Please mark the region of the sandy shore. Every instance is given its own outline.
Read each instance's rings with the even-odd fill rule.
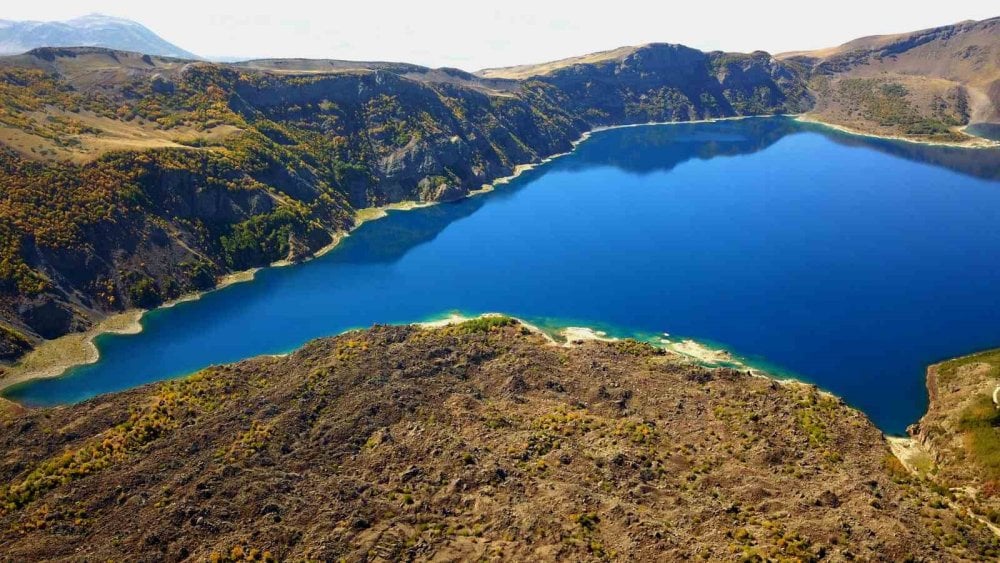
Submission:
[[[43,342],[15,364],[0,367],[0,391],[9,387],[29,380],[59,377],[72,367],[96,363],[101,355],[93,339],[102,334],[137,334],[143,331],[141,319],[149,310],[133,309],[120,313],[111,315],[100,321],[87,331],[68,334],[61,337]],[[252,281],[259,268],[232,273],[221,277],[216,287],[207,291],[214,291],[238,283]],[[163,304],[158,308],[169,308],[181,303],[200,299],[206,292],[194,292]]]
[[[702,362],[713,364],[729,363],[742,366],[743,364],[735,359],[729,352],[725,350],[709,348],[693,340],[687,339],[675,342],[664,338],[660,341],[665,348],[679,354],[696,360]]]
[[[872,138],[884,139],[924,145],[971,149],[981,149],[1000,148],[1000,142],[970,135],[967,141],[958,142],[921,140],[899,135],[881,135],[823,121],[806,113],[795,116],[798,121],[815,124],[830,128],[847,134]]]
[[[3,368],[3,375],[0,379],[0,390],[33,379],[57,377],[61,375],[68,369],[74,366],[95,363],[99,358],[99,352],[93,341],[96,336],[106,333],[123,334],[134,334],[140,332],[142,328],[139,322],[144,311],[134,310],[107,317],[86,332],[69,334],[53,340],[45,341],[29,353],[17,364]]]

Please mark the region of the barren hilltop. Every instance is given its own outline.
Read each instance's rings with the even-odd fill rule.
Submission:
[[[728,369],[708,369],[642,343],[587,341],[561,347],[507,317],[486,317],[442,328],[377,327],[311,343],[288,357],[254,359],[69,407],[7,414],[0,424],[0,442],[5,453],[0,470],[0,551],[12,559],[115,559],[126,553],[131,561],[196,560],[521,560],[896,561],[993,560],[1000,554],[1000,542],[984,523],[951,503],[949,492],[910,474],[891,453],[880,433],[863,415],[810,385],[786,384]]]

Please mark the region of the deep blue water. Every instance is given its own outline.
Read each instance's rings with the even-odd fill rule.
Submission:
[[[942,148],[849,136],[783,117],[714,123],[627,128],[597,133],[573,153],[528,173],[491,194],[390,216],[364,225],[327,256],[300,266],[262,271],[255,282],[237,285],[146,316],[142,335],[99,337],[102,360],[56,379],[33,382],[11,389],[7,396],[34,406],[71,402],[259,354],[286,352],[313,338],[378,323],[418,321],[457,310],[470,314],[499,311],[542,323],[598,326],[617,334],[668,332],[722,344],[736,353],[819,384],[867,412],[885,431],[898,433],[921,416],[926,406],[924,366],[937,360],[1000,345],[1000,152]]]

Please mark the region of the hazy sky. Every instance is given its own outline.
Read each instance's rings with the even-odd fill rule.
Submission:
[[[1000,4],[994,0],[949,0],[941,3],[918,0],[838,0],[822,3],[822,14],[813,13],[814,2],[763,0],[722,1],[620,0],[589,2],[585,0],[504,0],[485,2],[450,0],[397,1],[361,0],[342,1],[302,0],[187,0],[155,1],[133,0],[38,0],[30,2],[5,2],[0,9],[0,19],[62,20],[93,12],[134,19],[183,48],[206,57],[297,57],[403,61],[435,66],[456,66],[467,70],[544,61],[622,46],[656,41],[684,44],[705,50],[749,51],[759,49],[775,52],[832,46],[860,36],[908,31],[970,19],[982,19],[1000,15]]]

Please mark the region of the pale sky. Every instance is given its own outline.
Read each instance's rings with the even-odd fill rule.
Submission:
[[[821,14],[814,13],[815,2],[779,0],[652,1],[616,0],[597,3],[580,0],[502,0],[482,3],[474,0],[354,0],[350,1],[296,0],[172,0],[168,2],[136,0],[37,0],[29,2],[5,2],[0,9],[0,19],[63,20],[94,12],[136,20],[176,45],[205,57],[295,57],[403,61],[432,66],[452,66],[468,70],[547,61],[621,46],[655,42],[681,43],[704,50],[751,51],[757,49],[773,52],[830,47],[861,36],[909,31],[967,20],[1000,16],[1000,4],[994,0],[954,0],[931,2],[924,0],[839,0],[821,3]]]

